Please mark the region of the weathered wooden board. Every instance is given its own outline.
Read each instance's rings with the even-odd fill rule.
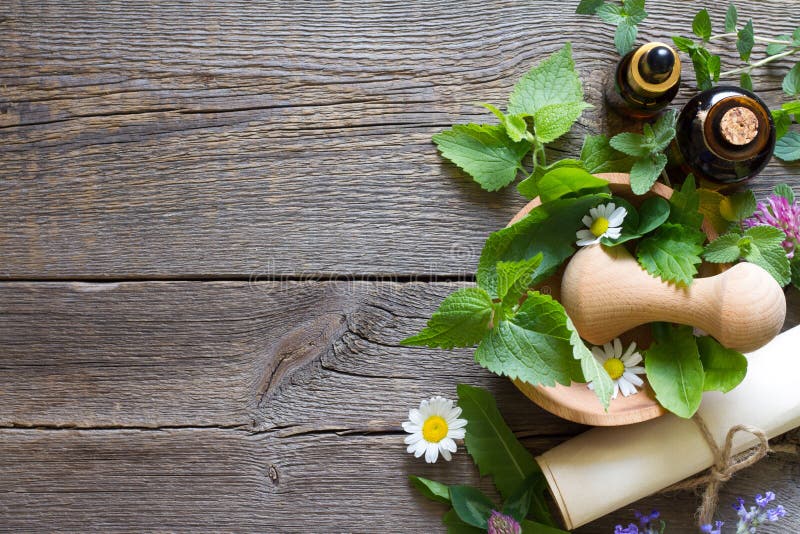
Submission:
[[[589,99],[596,107],[551,155],[576,154],[583,133],[619,130],[620,121],[606,119],[601,93],[604,78],[616,61],[611,27],[573,13],[576,2],[362,2],[302,4],[238,1],[219,6],[180,1],[108,3],[11,1],[0,12],[0,140],[0,196],[5,200],[0,215],[0,277],[19,279],[226,278],[293,273],[441,275],[473,272],[485,235],[502,226],[525,203],[514,191],[486,194],[437,156],[430,135],[455,122],[492,121],[473,101],[503,102],[515,80],[537,61],[570,39]],[[662,39],[688,30],[695,5],[650,0],[641,38]],[[742,2],[739,15],[774,33],[790,33],[800,20],[782,1]],[[755,84],[769,103],[780,102],[779,78],[766,69]],[[760,193],[790,172],[774,163],[754,185]],[[692,95],[689,67],[678,105]],[[725,65],[738,64],[730,50],[723,55]],[[723,6],[713,14],[719,27]]]

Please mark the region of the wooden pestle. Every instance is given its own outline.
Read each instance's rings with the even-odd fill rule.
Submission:
[[[699,328],[711,335],[726,347],[743,352],[753,351],[763,346],[779,333],[785,320],[786,300],[781,287],[763,268],[750,263],[740,263],[716,276],[695,279],[690,287],[677,287],[647,273],[623,246],[611,247],[592,245],[581,249],[571,259],[562,278],[561,301],[581,336],[592,344],[600,345],[639,325],[659,321],[679,323]]]

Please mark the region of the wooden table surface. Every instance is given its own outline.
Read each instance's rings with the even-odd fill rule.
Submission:
[[[602,79],[616,63],[611,27],[573,13],[576,2],[247,2],[41,2],[10,0],[0,11],[0,531],[92,531],[427,532],[441,530],[442,506],[425,501],[406,483],[409,473],[465,484],[478,479],[463,448],[451,462],[428,466],[405,453],[399,424],[419,400],[438,393],[454,398],[456,383],[480,384],[492,390],[516,434],[537,454],[586,429],[559,419],[530,404],[507,382],[474,364],[471,350],[446,351],[399,347],[398,341],[419,329],[446,294],[471,281],[486,234],[503,226],[526,201],[513,190],[486,194],[438,156],[430,136],[454,123],[493,120],[472,102],[504,102],[512,84],[536,62],[570,39],[589,101],[596,105],[552,152],[552,157],[576,154],[583,134],[619,131],[620,121],[608,118],[601,102]],[[722,516],[730,520],[733,497],[774,489],[793,514],[776,533],[800,531],[800,435],[785,436],[778,452],[724,486]],[[650,0],[641,39],[661,39],[689,30],[696,4]],[[796,3],[749,0],[738,3],[740,18],[754,17],[757,30],[789,34],[800,22]],[[651,497],[629,508],[660,509],[677,532],[690,532],[695,496],[684,493]],[[751,185],[760,196],[784,179],[800,187],[800,168],[773,163]],[[755,78],[756,89],[772,105],[781,102],[780,72],[763,68]],[[603,533],[632,518],[628,508],[578,530]],[[800,317],[800,296],[789,293],[789,325]],[[692,95],[693,76],[687,67],[678,106]],[[722,64],[738,65],[728,42]],[[712,18],[719,28],[725,5],[717,4]]]

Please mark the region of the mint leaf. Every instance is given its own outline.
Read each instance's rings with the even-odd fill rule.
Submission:
[[[783,287],[791,281],[791,271],[789,261],[782,244],[786,237],[783,231],[771,226],[764,225],[750,228],[746,230],[739,243],[742,257],[747,261],[756,264],[763,268]]]
[[[586,102],[580,101],[561,103],[547,105],[540,108],[533,114],[535,135],[537,140],[541,143],[549,143],[560,137],[569,131],[573,124],[580,116],[583,110],[592,106]]]
[[[693,33],[699,37],[704,41],[708,41],[712,33],[712,29],[710,17],[708,11],[705,9],[701,9],[696,15],[693,20],[692,27]]]
[[[531,282],[533,275],[543,260],[541,253],[529,259],[512,262],[498,262],[496,266],[498,278],[497,279],[497,298],[501,299],[503,306],[509,309],[516,305],[522,296],[526,294]]]
[[[574,357],[580,361],[581,370],[584,380],[593,384],[594,390],[596,395],[605,409],[607,410],[614,390],[614,384],[608,373],[603,366],[593,355],[581,339],[569,317],[566,317],[566,327],[571,332],[570,343],[572,344]]]
[[[573,159],[566,158],[555,162],[549,166],[538,166],[529,177],[521,181],[517,186],[519,193],[531,200],[539,195],[538,181],[547,173],[558,168],[574,168],[583,169],[584,165],[581,161]]]
[[[726,393],[739,385],[746,375],[748,363],[744,355],[734,350],[726,348],[710,336],[701,336],[696,341],[704,371],[704,382],[703,387],[704,391],[720,391]]]
[[[480,341],[488,331],[493,309],[492,299],[487,292],[479,288],[465,288],[456,291],[444,299],[437,310],[428,321],[427,327],[417,334],[401,341],[401,345],[412,345],[444,348],[449,349],[456,347],[467,347],[472,346]]]
[[[690,51],[690,56],[695,73],[697,86],[701,90],[706,90],[711,88],[713,75],[710,69],[709,63],[711,60],[712,55],[704,48],[699,46]]]
[[[705,377],[696,341],[691,328],[686,326],[674,327],[666,326],[662,335],[645,353],[645,366],[648,380],[660,404],[670,411],[683,418],[689,418],[696,412],[701,402]]]
[[[530,142],[533,142],[533,137],[527,128],[524,116],[520,115],[506,115],[492,104],[482,103],[480,105],[492,112],[500,121],[510,139],[516,143],[524,139]]]
[[[489,392],[484,389],[459,383],[457,390],[459,400],[458,404],[462,409],[462,415],[468,422],[466,429],[465,442],[467,450],[478,467],[481,476],[491,475],[495,485],[504,499],[510,497],[528,477],[538,473],[541,477],[541,471],[531,455],[516,438],[498,411],[495,400]]]
[[[634,161],[627,155],[613,148],[609,143],[609,139],[604,135],[588,135],[584,138],[584,142],[581,151],[580,158],[586,170],[591,173],[622,172],[629,172]]]
[[[451,128],[433,136],[433,140],[443,157],[451,161],[471,176],[487,191],[494,191],[506,186],[514,180],[520,167],[522,158],[530,150],[531,144],[525,141],[516,143],[509,138],[502,126],[469,124],[465,125],[456,125]]]
[[[450,498],[453,508],[460,519],[469,525],[482,529],[486,529],[488,525],[488,519],[492,511],[495,507],[491,500],[477,488],[461,485],[454,485],[449,488]]]
[[[450,504],[449,489],[447,485],[428,479],[412,475],[408,477],[412,484],[422,495],[431,500],[446,504]]]
[[[773,189],[773,194],[788,199],[789,203],[793,203],[795,199],[795,194],[793,189],[789,185],[785,183],[777,184]]]
[[[790,114],[796,114],[800,113],[800,100],[796,100],[794,101],[782,104],[781,109],[785,111]]]
[[[694,176],[690,173],[682,185],[680,190],[674,189],[673,193],[669,200],[671,206],[669,222],[680,224],[699,229],[703,221],[703,215],[699,212],[700,204],[700,195],[697,191],[695,184]]]
[[[740,83],[741,87],[752,92],[753,88],[752,78],[750,74],[746,72],[742,72],[740,76]]]
[[[583,227],[582,217],[588,214],[590,208],[609,198],[608,194],[595,194],[574,198],[565,198],[546,203],[534,209],[525,217],[513,225],[491,234],[485,243],[478,265],[477,278],[480,287],[493,287],[497,278],[496,265],[497,261],[516,261],[534,257],[539,253],[543,253],[543,260],[532,282],[532,286],[548,276],[566,259],[575,252],[576,232]]]
[[[608,181],[594,176],[586,171],[578,167],[566,166],[568,167],[560,167],[548,172],[539,180],[538,185],[539,195],[542,202],[549,202],[565,196],[583,191],[606,188],[608,185]]]
[[[790,96],[796,96],[800,91],[800,63],[797,63],[791,68],[785,76],[782,83],[782,88],[785,93]]]
[[[719,81],[721,66],[721,57],[713,55],[706,61],[706,66],[709,75],[711,79],[715,82]]]
[[[622,11],[622,7],[618,5],[610,3],[604,3],[596,9],[596,15],[604,22],[615,25],[619,24],[625,20],[625,16]]]
[[[780,139],[788,132],[792,122],[791,115],[782,109],[771,110],[772,117],[775,124],[776,136],[776,140]]]
[[[738,222],[753,215],[757,207],[756,199],[752,190],[747,190],[735,193],[730,196],[723,198],[720,203],[719,208],[721,216],[726,220],[730,222]]]
[[[567,325],[567,316],[562,305],[549,296],[529,291],[528,296],[514,316],[510,320],[500,322],[482,340],[475,353],[476,362],[494,373],[537,385],[553,386],[557,383],[569,385],[572,379],[575,365],[573,354],[572,332]]]
[[[673,36],[672,38],[675,45],[677,49],[686,53],[691,53],[697,46],[692,39],[679,36]]]
[[[676,134],[675,127],[677,119],[677,115],[673,109],[669,109],[659,117],[652,127],[654,137],[651,146],[651,152],[658,151],[663,151],[670,143]]]
[[[737,40],[736,45],[741,59],[745,62],[749,60],[754,44],[754,32],[752,20],[751,18],[740,31],[737,32]]]
[[[652,197],[643,202],[639,210],[639,216],[640,220],[637,232],[640,235],[644,235],[654,230],[662,225],[668,219],[670,211],[670,205],[666,200],[660,197]]]
[[[639,158],[650,155],[650,148],[647,144],[645,137],[643,135],[631,132],[623,132],[612,137],[609,142],[611,147],[627,155]]]
[[[641,195],[649,191],[667,164],[667,156],[661,152],[647,157],[637,160],[631,169],[630,176],[631,189],[634,194]]]
[[[777,54],[788,48],[789,44],[773,43],[769,43],[766,48],[766,55],[771,56]],[[776,40],[788,41],[789,43],[792,39],[791,36],[784,34],[775,37]]]
[[[729,233],[719,237],[706,246],[703,256],[707,261],[714,263],[732,263],[739,259],[740,255],[739,243],[741,236],[734,233]]]
[[[800,133],[792,131],[786,134],[780,139],[776,143],[774,151],[775,156],[784,161],[795,161],[800,159]]]
[[[728,7],[725,17],[725,32],[728,33],[735,32],[736,30],[738,15],[735,5],[732,2]]]
[[[538,111],[546,106],[557,104],[571,104],[583,101],[583,92],[580,80],[577,74],[572,56],[570,43],[566,43],[563,48],[535,66],[517,82],[509,98],[508,113],[513,114],[529,114],[533,116]]]
[[[661,277],[665,281],[687,286],[691,284],[694,276],[697,272],[696,265],[701,263],[700,255],[703,251],[705,236],[701,231],[682,225],[670,223],[664,223],[657,231],[641,240],[637,248],[637,254],[640,264],[652,275]]]
[[[581,0],[576,10],[576,14],[593,15],[604,2],[604,0]]]
[[[724,219],[720,212],[720,204],[726,197],[716,191],[701,188],[696,191],[700,197],[700,204],[699,211],[706,220],[708,220],[718,234],[724,233],[729,228],[729,222]]]
[[[614,43],[617,50],[620,55],[623,56],[630,52],[633,48],[637,35],[637,27],[634,22],[627,18],[620,21],[615,31]]]

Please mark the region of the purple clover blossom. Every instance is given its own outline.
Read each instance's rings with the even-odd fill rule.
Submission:
[[[521,525],[513,517],[501,513],[493,509],[488,520],[488,534],[521,534]]]
[[[790,203],[786,197],[773,194],[764,201],[758,202],[756,210],[752,216],[742,221],[744,228],[767,225],[780,229],[786,234],[787,238],[782,244],[789,259],[793,258],[796,250],[800,248],[800,204],[796,200]]]
[[[700,528],[701,532],[708,534],[721,534],[721,528],[725,523],[721,521],[715,521],[714,525],[709,524],[703,525]]]

